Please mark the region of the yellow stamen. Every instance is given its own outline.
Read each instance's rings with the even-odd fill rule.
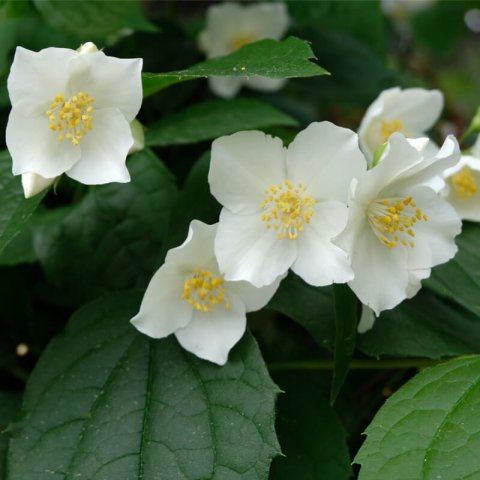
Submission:
[[[92,130],[93,115],[91,115],[93,109],[92,104],[95,100],[87,93],[79,92],[67,100],[63,94],[58,94],[49,108],[45,113],[49,121],[49,128],[53,131],[57,131],[61,133],[57,136],[59,141],[63,141],[64,138],[71,140],[73,145],[78,145],[80,140],[85,136],[88,130]]]
[[[241,48],[246,45],[255,41],[255,36],[250,32],[246,32],[248,33],[241,34],[236,36],[232,38],[231,42],[233,50],[237,50]]]
[[[477,184],[473,174],[469,167],[464,167],[462,170],[451,177],[451,181],[454,188],[459,197],[465,199],[469,198],[473,196],[477,193]]]
[[[411,196],[403,198],[398,198],[378,199],[371,203],[368,210],[368,220],[373,231],[379,240],[390,250],[399,243],[404,246],[408,245],[414,249],[414,242],[409,239],[415,237],[414,226],[418,221],[427,221],[428,217],[418,208]]]
[[[387,142],[389,138],[393,133],[398,131],[402,132],[406,134],[406,131],[403,124],[402,120],[397,119],[390,121],[381,121],[380,127],[380,131],[382,139],[382,143]]]
[[[261,217],[262,221],[266,222],[267,229],[270,229],[273,223],[273,228],[277,233],[278,239],[287,238],[291,240],[298,238],[298,234],[304,231],[305,225],[309,223],[314,213],[314,208],[315,200],[307,194],[307,189],[304,185],[300,184],[296,187],[287,179],[284,184],[272,185],[265,192],[266,196],[261,206],[262,210],[265,210]]]
[[[226,310],[230,310],[230,304],[226,299],[226,291],[223,286],[224,282],[223,278],[214,276],[209,270],[202,270],[196,267],[191,275],[185,280],[184,287],[184,293],[180,296],[197,310],[205,313],[212,312],[215,306],[224,302]]]

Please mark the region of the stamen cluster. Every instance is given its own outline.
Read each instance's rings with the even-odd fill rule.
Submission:
[[[231,43],[232,43],[233,50],[237,50],[241,48],[246,45],[255,41],[255,37],[252,33],[248,32],[246,33],[237,35],[233,38]]]
[[[67,100],[63,94],[58,94],[49,108],[45,113],[49,120],[49,128],[53,131],[59,132],[58,138],[59,142],[65,139],[71,140],[73,145],[78,145],[79,141],[92,129],[93,116],[91,114],[93,110],[92,104],[95,100],[87,93],[80,92]]]
[[[201,270],[196,268],[191,276],[186,279],[184,285],[184,293],[180,296],[184,299],[197,310],[205,313],[212,312],[215,306],[225,301],[225,308],[230,310],[230,304],[225,299],[226,290],[223,286],[224,279],[213,275],[209,270]]]
[[[462,198],[469,198],[477,193],[477,184],[470,168],[464,167],[461,171],[452,176],[451,181],[454,188],[457,194]]]
[[[413,227],[417,221],[427,221],[428,217],[418,208],[411,196],[404,198],[396,198],[380,199],[373,201],[368,210],[368,218],[372,229],[377,237],[389,250],[396,246],[399,241],[404,246],[409,245],[412,249],[415,245],[411,238],[416,237],[412,227]]]
[[[266,222],[267,229],[273,228],[277,233],[278,239],[285,238],[292,240],[297,239],[299,233],[304,231],[304,225],[310,223],[310,220],[314,213],[313,207],[316,201],[307,194],[307,187],[299,183],[295,188],[287,178],[283,184],[272,185],[264,192],[266,196],[261,206],[262,210],[267,210],[262,215],[262,221]]]
[[[398,132],[405,132],[404,124],[403,124],[402,120],[397,120],[387,121],[383,120],[380,125],[380,130],[383,141],[383,143],[387,142],[389,138],[393,133]]]

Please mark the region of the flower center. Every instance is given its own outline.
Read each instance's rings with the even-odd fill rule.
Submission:
[[[87,93],[79,92],[67,100],[63,94],[58,94],[49,108],[45,113],[49,120],[49,128],[53,131],[58,132],[58,140],[62,141],[66,139],[71,141],[73,145],[78,145],[79,141],[87,134],[88,130],[92,130],[92,125],[93,117],[91,114],[93,110],[92,104],[95,100]]]
[[[255,40],[255,36],[251,33],[249,32],[247,33],[241,34],[234,37],[233,38],[231,42],[234,50],[237,50],[248,44],[253,42]]]
[[[307,194],[307,189],[304,185],[298,184],[295,188],[287,178],[283,184],[272,185],[264,192],[266,196],[260,208],[266,212],[262,214],[262,221],[266,222],[267,229],[273,228],[277,233],[279,239],[288,237],[291,240],[295,240],[300,232],[304,232],[304,225],[309,223],[314,213],[313,207],[316,201]]]
[[[404,246],[409,245],[412,249],[415,245],[412,239],[415,235],[413,228],[417,221],[427,221],[428,217],[417,207],[411,196],[404,198],[398,198],[378,199],[371,203],[368,210],[368,217],[371,228],[377,237],[389,250],[396,246],[399,241]]]
[[[456,192],[461,198],[466,199],[471,197],[477,193],[477,184],[475,179],[470,168],[464,167],[462,170],[451,177],[451,181],[454,188]]]
[[[406,133],[406,131],[402,120],[397,119],[390,121],[381,121],[380,127],[380,131],[383,143],[387,142],[390,136],[394,133],[398,131]]]
[[[226,310],[230,309],[230,305],[225,297],[226,291],[223,286],[224,279],[213,275],[209,270],[203,270],[195,268],[192,275],[185,280],[184,287],[184,293],[180,296],[184,299],[197,310],[205,313],[212,312],[215,306],[224,302]]]

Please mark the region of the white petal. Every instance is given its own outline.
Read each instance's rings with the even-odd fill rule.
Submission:
[[[245,305],[247,313],[248,312],[256,311],[262,308],[268,303],[275,293],[281,281],[287,275],[285,274],[276,279],[272,284],[259,288],[254,286],[250,283],[245,281],[230,282],[226,282],[225,286],[228,291],[233,293],[240,298]]]
[[[48,118],[41,116],[26,117],[12,109],[9,118],[6,131],[6,143],[13,160],[13,174],[35,173],[46,178],[53,178],[60,175],[70,168],[79,160],[81,153],[79,146],[75,146],[66,140],[58,141],[58,133],[50,131],[48,124]]]
[[[55,182],[56,177],[47,179],[41,176],[34,173],[23,173],[21,180],[25,198],[30,198],[34,196],[42,191],[47,188]]]
[[[56,95],[65,93],[68,77],[68,66],[70,61],[79,54],[73,50],[61,48],[48,48],[36,53],[21,47],[17,47],[13,62],[8,79],[8,90],[12,105],[16,110],[24,115],[42,114],[48,109],[48,105],[52,103]]]
[[[218,266],[214,252],[214,240],[217,230],[217,224],[209,225],[197,220],[191,220],[187,237],[183,244],[178,247],[169,250],[166,257],[166,264],[175,264],[177,268],[183,271],[188,272],[197,267],[205,268],[211,271],[215,275],[219,274]]]
[[[185,327],[175,332],[177,339],[183,348],[201,358],[215,363],[219,365],[223,365],[227,362],[229,353],[231,349],[241,338],[245,332],[246,324],[246,318],[245,305],[235,294],[229,295],[230,308],[227,310],[223,304],[216,306],[214,311],[206,313],[197,311],[194,312],[191,322]]]
[[[351,263],[355,276],[349,285],[360,300],[374,311],[377,316],[384,310],[391,309],[407,298],[407,291],[409,275],[408,273],[405,249],[396,247],[389,250],[377,238],[367,224],[355,240],[354,249],[351,253]]]
[[[129,124],[121,112],[116,109],[103,109],[93,111],[92,129],[83,137],[77,147],[81,149],[81,158],[73,167],[66,172],[67,175],[82,183],[91,185],[115,182],[125,183],[130,181],[130,176],[125,164],[128,152],[133,143],[133,140]]]
[[[289,146],[287,153],[287,177],[295,184],[301,183],[307,186],[309,194],[317,200],[336,200],[346,203],[348,190],[352,177],[358,177],[366,171],[366,161],[358,146],[357,135],[350,130],[336,126],[329,122],[313,122],[306,129],[300,132]]]
[[[343,283],[353,279],[353,273],[348,260],[346,252],[332,243],[331,239],[340,233],[345,226],[347,218],[347,207],[339,202],[324,202],[314,206],[315,212],[311,219],[310,224],[306,225],[304,232],[300,233],[296,241],[298,242],[297,257],[292,267],[293,271],[309,284],[316,286],[323,286],[335,283]]]
[[[129,150],[128,155],[135,153],[144,149],[145,145],[145,137],[144,128],[142,124],[135,118],[130,124],[131,131],[134,142]]]
[[[283,87],[287,81],[287,79],[276,79],[255,75],[244,80],[244,85],[252,89],[267,92],[277,91]]]
[[[357,333],[361,334],[365,333],[373,328],[374,323],[376,319],[374,312],[366,305],[362,305],[362,311],[360,320],[357,329]]]
[[[477,158],[480,158],[480,135],[477,135],[477,138],[475,143],[472,148],[472,155]]]
[[[267,38],[279,40],[284,36],[288,28],[289,20],[286,4],[282,3],[271,3],[261,2],[259,3],[253,3],[244,7],[243,29],[250,31],[254,36],[256,40]]]
[[[444,263],[453,257],[457,251],[457,247],[454,240],[455,236],[459,234],[461,230],[461,221],[457,214],[451,206],[433,191],[426,187],[418,187],[410,191],[418,208],[429,217],[427,221],[420,221],[416,222],[412,229],[415,235],[414,241],[415,247],[407,249],[408,255],[408,269],[414,270],[428,269],[436,265]]]
[[[81,91],[88,93],[94,100],[93,109],[116,108],[120,110],[129,123],[136,117],[142,102],[142,86],[141,81],[142,59],[122,59],[106,56],[102,51],[80,55],[70,62],[70,78],[69,87],[71,96]]]
[[[285,177],[285,164],[286,152],[281,140],[258,131],[242,131],[229,136],[225,136],[215,140],[212,145],[210,169],[208,177],[212,193],[219,202],[233,212],[248,214],[260,211],[265,195],[264,191],[272,184],[284,183]]]
[[[262,222],[260,213],[249,215],[239,215],[231,213],[227,209],[223,209],[220,215],[220,220],[215,241],[215,250],[220,270],[228,281],[236,281],[245,280],[258,287],[272,284],[276,278],[284,274],[293,263],[296,256],[296,242],[288,239],[278,239],[273,229],[267,230],[264,222]]]
[[[422,286],[421,281],[429,277],[431,273],[431,269],[423,269],[419,270],[409,270],[409,274],[407,290],[407,298],[411,298],[416,295]]]
[[[185,278],[174,268],[163,265],[153,276],[146,290],[139,312],[135,317],[131,319],[131,323],[141,332],[153,338],[162,338],[167,336],[186,325],[191,321],[193,313],[193,308],[187,301],[181,298],[184,290],[184,282]]]
[[[213,93],[223,98],[228,99],[234,98],[241,88],[245,81],[242,77],[233,77],[214,76],[208,78],[209,86]]]

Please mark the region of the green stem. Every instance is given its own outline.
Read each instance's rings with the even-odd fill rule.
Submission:
[[[422,368],[436,365],[449,359],[434,359],[412,358],[410,359],[398,359],[384,360],[362,359],[352,360],[350,364],[350,369],[362,370],[379,369],[399,369]],[[268,364],[269,371],[311,370],[333,370],[334,366],[334,362],[330,360],[322,360],[318,361],[306,361],[284,362],[275,362]]]

